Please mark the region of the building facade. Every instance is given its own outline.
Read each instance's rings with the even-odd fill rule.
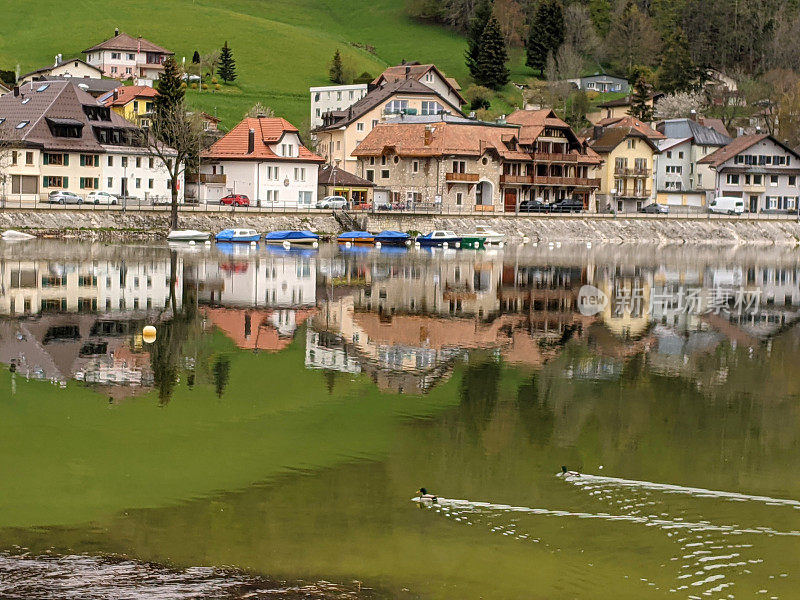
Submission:
[[[88,78],[100,78],[103,74],[99,68],[89,64],[78,58],[63,60],[62,55],[58,54],[55,58],[54,64],[25,74],[19,77],[18,84],[27,83],[31,81],[36,81],[46,77]]]
[[[150,86],[121,86],[98,98],[100,102],[125,118],[141,127],[148,127],[151,121],[155,98],[158,96],[158,91]]]
[[[86,62],[102,71],[104,76],[125,80],[130,79],[146,79],[153,80],[157,79],[163,71],[163,61],[174,53],[153,43],[141,37],[136,38],[117,29],[114,36],[83,51],[86,56]]]
[[[358,84],[310,87],[310,103],[311,107],[310,120],[312,129],[321,126],[323,122],[323,115],[328,112],[345,110],[365,96],[368,91],[368,84]]]
[[[575,84],[579,90],[602,93],[621,93],[628,94],[630,90],[629,82],[626,79],[605,74],[596,74],[594,75],[568,80],[571,83]]]

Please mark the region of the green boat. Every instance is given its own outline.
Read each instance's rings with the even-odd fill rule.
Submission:
[[[461,236],[461,249],[485,249],[486,237],[472,236]]]

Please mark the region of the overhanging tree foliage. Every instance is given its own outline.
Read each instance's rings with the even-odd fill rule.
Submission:
[[[226,40],[220,52],[220,62],[217,73],[225,83],[233,82],[236,78],[235,63],[232,52]]]
[[[531,23],[526,52],[526,64],[531,67],[543,73],[547,65],[548,54],[556,56],[565,38],[565,27],[563,10],[559,0],[544,0],[540,3]]]

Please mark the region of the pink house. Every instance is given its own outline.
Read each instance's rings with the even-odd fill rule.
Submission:
[[[117,29],[114,36],[83,51],[87,58],[87,63],[100,69],[105,76],[124,80],[140,78],[151,79],[157,79],[163,71],[163,63],[166,57],[175,54],[141,37],[136,38]]]

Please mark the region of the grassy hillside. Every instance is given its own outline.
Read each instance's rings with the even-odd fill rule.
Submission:
[[[450,76],[456,77],[466,87],[466,69],[463,62],[464,40],[457,35],[442,28],[417,23],[405,17],[404,2],[385,0],[176,0],[160,3],[135,0],[119,0],[111,4],[100,0],[83,0],[68,5],[54,0],[38,0],[34,3],[17,0],[0,0],[0,11],[4,21],[0,38],[0,67],[13,69],[18,63],[23,73],[51,63],[55,54],[62,53],[65,58],[81,55],[82,50],[111,36],[116,26],[132,35],[140,35],[175,52],[177,58],[189,61],[195,49],[203,54],[218,48],[227,40],[234,51],[239,77],[234,86],[225,86],[221,92],[190,91],[187,96],[191,104],[223,119],[223,125],[231,127],[251,105],[260,101],[299,126],[307,119],[309,109],[308,86],[327,84],[327,63],[338,47],[359,73],[365,71],[375,74],[403,59],[434,62]],[[350,45],[374,46],[374,53]]]

